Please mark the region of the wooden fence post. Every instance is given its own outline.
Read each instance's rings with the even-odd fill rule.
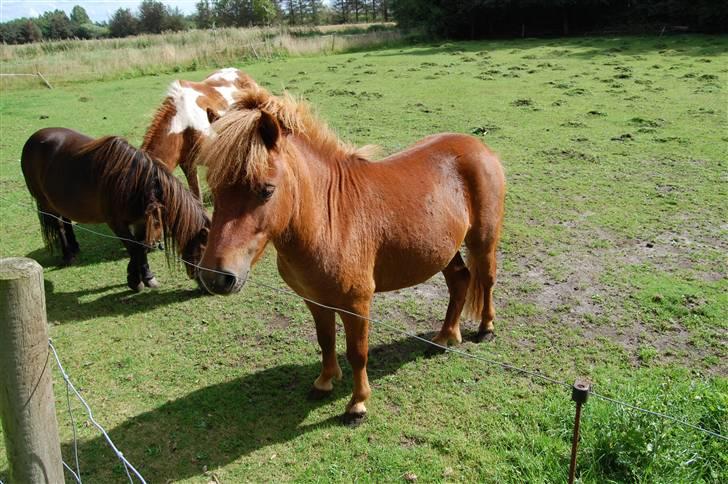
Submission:
[[[0,263],[0,415],[10,470],[10,481],[18,483],[63,483],[64,479],[51,375],[51,358],[49,350],[42,266],[30,258],[1,258]]]

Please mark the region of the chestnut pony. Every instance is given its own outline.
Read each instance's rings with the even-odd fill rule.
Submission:
[[[211,123],[230,109],[235,97],[244,89],[257,87],[256,83],[250,76],[235,68],[224,68],[215,72],[200,82],[177,80],[170,84],[166,97],[155,113],[152,121],[145,134],[141,149],[164,162],[171,173],[179,165],[185,174],[191,191],[200,199],[201,194],[194,157],[195,145],[209,135]]]
[[[286,96],[280,99],[262,90],[246,92],[234,108],[212,126],[217,135],[202,146],[199,155],[208,168],[208,182],[214,195],[214,210],[208,243],[201,262],[200,281],[211,294],[231,294],[241,289],[269,240],[276,246],[278,271],[286,283],[302,297],[369,318],[373,293],[416,285],[442,270],[451,296],[443,326],[433,341],[443,345],[461,343],[459,319],[464,308],[480,321],[478,341],[493,337],[494,312],[492,293],[496,275],[496,251],[504,210],[505,180],[500,160],[477,138],[459,134],[439,134],[425,138],[404,151],[377,162],[368,161],[365,150],[357,150],[339,141],[310,111],[306,104]],[[368,347],[368,320],[342,311],[348,358],[353,370],[354,390],[344,415],[344,423],[357,424],[365,418],[365,402],[371,393],[366,370]],[[335,311],[307,302],[315,321],[318,340],[322,350],[322,371],[314,383],[311,396],[320,397],[332,390],[332,380],[342,377],[335,350]],[[463,242],[467,250],[467,264],[459,254]]]
[[[121,238],[130,258],[127,270],[127,284],[133,291],[140,291],[144,286],[157,288],[158,284],[147,262],[148,249],[164,236],[168,251],[181,253],[184,259],[195,263],[199,262],[206,240],[210,221],[201,204],[163,164],[118,137],[106,137],[94,139],[72,130],[63,128],[46,128],[36,132],[26,142],[22,152],[21,165],[27,186],[40,211],[39,216],[44,241],[49,248],[60,246],[65,264],[71,264],[79,251],[71,220],[86,223],[107,223],[116,235]],[[196,277],[197,271],[189,265],[187,271],[190,278]]]

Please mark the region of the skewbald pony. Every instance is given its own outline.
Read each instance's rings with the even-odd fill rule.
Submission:
[[[197,154],[197,161],[207,167],[207,182],[212,189],[243,180],[255,185],[264,178],[269,167],[269,151],[285,149],[285,136],[291,134],[303,137],[323,151],[329,157],[349,158],[354,157],[367,160],[376,152],[376,147],[368,145],[358,149],[354,146],[340,140],[332,130],[313,112],[307,102],[296,99],[286,92],[278,98],[262,88],[254,88],[244,92],[233,106],[232,110],[217,120],[212,126],[214,134],[203,142]],[[284,136],[277,137],[279,130]]]

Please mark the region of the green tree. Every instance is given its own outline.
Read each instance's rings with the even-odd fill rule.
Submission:
[[[72,8],[70,17],[70,21],[77,26],[84,24],[88,24],[92,23],[86,11],[83,7],[77,5]]]
[[[138,32],[138,21],[129,8],[120,8],[114,12],[114,13],[109,21],[109,32],[112,37],[124,37],[134,35]]]
[[[168,14],[166,7],[161,1],[153,0],[144,0],[140,3],[138,16],[139,22],[139,31],[147,33],[161,33],[164,27]]]
[[[65,12],[61,10],[47,11],[38,19],[44,38],[53,40],[70,38],[73,37],[73,25]]]
[[[214,25],[215,21],[213,10],[209,0],[201,0],[196,4],[195,23],[198,28],[204,29],[212,27]]]
[[[162,29],[164,31],[178,31],[187,30],[189,27],[184,15],[178,7],[171,8],[167,7],[166,14],[163,20]]]

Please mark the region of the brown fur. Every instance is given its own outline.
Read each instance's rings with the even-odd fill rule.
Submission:
[[[208,230],[209,220],[200,203],[164,165],[119,137],[107,136],[95,140],[75,131],[62,128],[46,128],[37,132],[29,138],[23,149],[21,164],[26,183],[40,210],[52,214],[41,217],[45,238],[50,245],[61,244],[66,262],[73,259],[78,249],[70,220],[88,223],[107,223],[120,238],[135,239],[148,245],[156,242],[157,234],[162,231],[168,250],[167,255],[195,251],[200,232]],[[146,264],[146,250],[135,244],[124,241],[132,259],[129,270],[132,278],[138,266]],[[54,215],[68,222],[61,225]]]
[[[209,241],[200,265],[213,271],[201,271],[201,282],[210,292],[224,294],[239,291],[269,240],[275,245],[279,273],[288,285],[301,296],[343,310],[338,313],[344,323],[348,359],[353,369],[354,390],[346,411],[347,418],[354,421],[366,411],[364,403],[371,393],[367,379],[368,320],[348,314],[352,312],[367,318],[374,293],[416,285],[442,270],[451,296],[443,325],[434,340],[442,346],[461,342],[459,320],[465,306],[479,322],[478,339],[492,338],[495,313],[492,296],[496,273],[496,250],[504,214],[505,178],[499,159],[479,139],[466,135],[445,133],[425,138],[408,149],[377,162],[369,161],[361,152],[340,141],[306,106],[288,96],[277,98],[262,90],[245,94],[233,111],[213,125],[218,137],[204,144],[198,156],[208,167],[208,181],[213,191],[215,206]],[[336,357],[335,311],[307,303],[316,323],[318,340],[322,350],[322,372],[313,385],[318,392],[331,391],[332,381],[342,375]],[[464,262],[460,252],[463,243],[468,251],[468,263]]]
[[[376,147],[369,145],[359,149],[340,140],[334,132],[311,109],[308,103],[296,99],[287,92],[281,97],[274,96],[262,88],[247,90],[240,95],[231,112],[214,123],[213,128],[215,135],[202,143],[198,159],[203,159],[208,171],[207,181],[211,188],[242,177],[253,183],[259,181],[266,173],[268,166],[268,152],[256,128],[263,112],[267,112],[275,118],[283,131],[301,136],[318,149],[324,156],[345,158],[352,157],[367,159],[375,152]],[[227,156],[230,152],[231,147],[235,147],[233,157]]]
[[[190,127],[179,133],[170,133],[170,125],[177,112],[173,97],[167,96],[154,114],[150,125],[145,133],[141,149],[162,160],[171,173],[179,165],[185,174],[191,191],[199,198],[201,197],[195,162],[195,155],[198,143],[205,138],[205,134]],[[202,95],[195,100],[200,108],[216,118],[220,116],[230,108],[227,99],[214,87],[235,87],[238,93],[246,89],[256,88],[257,84],[251,77],[239,70],[235,81],[229,81],[222,79],[211,79],[216,73],[212,74],[201,82],[196,82],[181,80],[174,82],[179,82],[182,87],[194,89]]]

